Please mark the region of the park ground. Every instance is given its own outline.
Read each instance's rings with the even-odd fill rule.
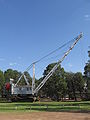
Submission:
[[[90,120],[90,101],[84,101],[80,102],[36,102],[32,103],[28,102],[24,102],[8,103],[0,103],[0,120]]]
[[[70,113],[66,112],[31,112],[29,113],[11,113],[13,114],[9,113],[0,113],[0,120],[90,120],[90,114],[88,113],[72,113],[68,112]]]

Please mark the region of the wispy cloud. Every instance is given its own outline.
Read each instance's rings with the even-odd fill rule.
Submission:
[[[18,64],[16,63],[11,63],[13,62],[9,63],[10,66],[14,66]]]
[[[90,15],[89,14],[85,14],[87,15],[84,15],[84,20],[89,21],[90,21]]]
[[[70,67],[72,67],[74,66],[70,63],[68,63],[69,68]]]
[[[10,62],[9,65],[10,66],[14,67],[13,66],[15,67],[20,66],[22,66],[22,65],[16,62]]]

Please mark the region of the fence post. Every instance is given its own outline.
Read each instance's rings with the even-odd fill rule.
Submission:
[[[48,105],[46,105],[46,110],[48,110]]]
[[[30,111],[31,109],[31,104],[30,106]]]

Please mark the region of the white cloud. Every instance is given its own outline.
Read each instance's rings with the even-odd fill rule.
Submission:
[[[70,67],[72,67],[74,66],[70,63],[68,63],[69,68]]]
[[[86,18],[89,18],[90,16],[90,15],[87,14],[83,16]]]
[[[14,66],[14,67],[18,66],[22,66],[22,65],[15,62],[11,62],[10,61],[9,66]]]
[[[87,21],[90,21],[90,15],[89,14],[85,14],[87,15],[84,15],[84,19]]]
[[[14,66],[18,64],[16,63],[9,63],[10,66]]]

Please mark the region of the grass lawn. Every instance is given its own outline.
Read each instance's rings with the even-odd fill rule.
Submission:
[[[10,103],[0,103],[0,112],[36,112],[41,111],[41,112],[45,111],[52,112],[58,112],[62,111],[71,112],[90,112],[90,101],[84,101],[80,102],[36,102],[32,103],[28,102],[18,102],[14,103],[16,102]]]

